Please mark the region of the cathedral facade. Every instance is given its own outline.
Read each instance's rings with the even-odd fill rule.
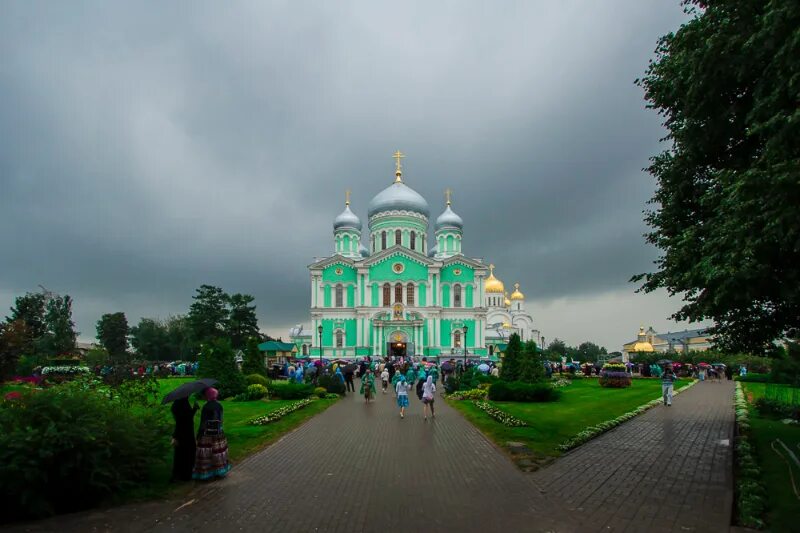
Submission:
[[[430,208],[426,200],[403,181],[401,153],[397,151],[394,182],[375,196],[368,205],[366,234],[360,219],[351,209],[348,194],[344,210],[333,221],[334,254],[308,266],[310,274],[310,325],[292,328],[290,335],[299,356],[334,358],[352,358],[368,356],[414,356],[445,359],[450,357],[493,358],[504,348],[510,333],[517,332],[525,340],[538,340],[532,317],[526,309],[525,298],[518,285],[509,297],[504,285],[494,274],[494,266],[462,254],[463,220],[453,210],[448,191],[444,211],[435,219],[433,227],[433,246],[429,247]]]

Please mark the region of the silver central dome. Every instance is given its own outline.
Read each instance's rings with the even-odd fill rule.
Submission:
[[[456,228],[462,231],[463,227],[463,221],[460,216],[455,213],[448,204],[445,210],[436,220],[435,227],[437,231],[444,228]]]
[[[334,230],[342,228],[353,228],[359,231],[363,228],[360,219],[350,210],[349,203],[343,212],[336,217],[333,224]]]
[[[421,195],[400,181],[397,181],[376,195],[370,202],[368,208],[368,218],[378,213],[397,210],[402,211],[409,211],[421,214],[428,218],[429,216],[429,207],[427,202]]]

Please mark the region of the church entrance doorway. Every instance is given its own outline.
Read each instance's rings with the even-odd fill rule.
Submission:
[[[407,344],[402,342],[393,342],[389,344],[389,348],[388,352],[392,358],[405,358],[407,354]]]

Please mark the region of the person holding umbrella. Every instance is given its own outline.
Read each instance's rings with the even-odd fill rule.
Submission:
[[[673,393],[674,382],[677,378],[676,374],[674,373],[672,365],[668,364],[666,367],[662,376],[662,394],[664,405],[671,406]]]
[[[194,430],[194,420],[195,414],[199,407],[196,402],[192,407],[187,396],[174,401],[171,407],[171,411],[175,422],[175,428],[172,435],[172,444],[174,451],[171,481],[188,481],[192,479],[196,450],[196,444]]]

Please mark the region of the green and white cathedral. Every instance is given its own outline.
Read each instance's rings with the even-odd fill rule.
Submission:
[[[470,358],[492,358],[504,349],[509,335],[515,331],[525,340],[540,340],[518,284],[509,298],[502,282],[494,276],[493,266],[462,254],[463,221],[452,209],[449,192],[444,210],[434,221],[434,247],[428,246],[430,210],[426,199],[404,183],[400,158],[404,156],[398,151],[394,182],[371,200],[368,207],[368,235],[362,235],[362,222],[351,209],[348,196],[344,211],[333,220],[334,254],[309,265],[311,326],[296,325],[289,333],[299,356],[318,357],[321,353],[324,358],[352,358],[368,356],[413,356],[435,358],[463,357],[465,351]]]

